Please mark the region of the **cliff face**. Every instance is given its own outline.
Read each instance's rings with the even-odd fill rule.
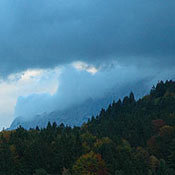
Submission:
[[[95,116],[100,112],[101,108],[106,108],[109,103],[111,103],[113,98],[112,97],[110,98],[103,98],[95,100],[94,99],[90,99],[86,101],[82,104],[77,106],[74,106],[68,109],[61,111],[54,111],[50,113],[45,113],[38,115],[34,116],[33,119],[27,121],[25,120],[21,117],[16,118],[12,123],[9,129],[15,129],[20,125],[25,128],[27,129],[34,128],[37,126],[41,127],[42,128],[46,127],[49,121],[52,123],[55,122],[58,124],[64,123],[66,125],[75,126],[73,125],[79,126],[84,122],[85,122],[93,115]]]
[[[43,112],[45,113],[35,115],[32,119],[28,120],[24,120],[22,116],[17,117],[12,123],[9,129],[11,130],[16,128],[21,125],[23,127],[27,129],[34,128],[38,125],[41,129],[47,126],[48,122],[52,122],[50,123],[56,122],[59,126],[59,124],[64,123],[65,125],[74,126],[79,126],[84,122],[85,122],[94,115],[95,116],[100,112],[102,108],[106,109],[110,103],[111,103],[115,100],[118,100],[119,98],[123,98],[124,96],[129,94],[132,90],[135,94],[136,98],[138,98],[146,93],[147,93],[149,88],[145,85],[143,81],[142,82],[138,82],[138,84],[133,86],[131,84],[127,86],[122,89],[114,89],[107,93],[103,95],[103,97],[96,99],[90,98],[81,104],[79,105],[72,106],[72,107],[62,111],[56,110],[50,113]]]

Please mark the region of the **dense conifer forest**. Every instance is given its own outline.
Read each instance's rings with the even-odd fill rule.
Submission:
[[[58,126],[56,123],[48,123],[47,128],[41,129],[39,128],[27,130],[21,127],[15,130],[9,131],[3,130],[0,134],[0,175],[175,175],[175,82],[171,81],[159,82],[156,86],[151,89],[150,94],[145,96],[139,100],[135,100],[133,92],[122,100],[114,101],[106,110],[102,109],[99,115],[91,118],[88,122],[79,127],[72,128],[62,124]]]

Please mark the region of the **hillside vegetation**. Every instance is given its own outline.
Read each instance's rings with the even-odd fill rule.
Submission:
[[[0,175],[175,175],[175,82],[171,81],[161,82],[151,89],[150,94],[136,101],[133,92],[122,100],[114,101],[106,110],[102,109],[99,115],[91,118],[88,122],[79,127],[72,128],[62,124],[58,126],[56,123],[49,123],[45,129],[39,129],[39,128],[27,130],[21,127],[15,130],[9,131],[2,131],[0,134]]]

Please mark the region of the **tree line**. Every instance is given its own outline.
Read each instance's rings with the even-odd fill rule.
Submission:
[[[37,127],[34,129],[26,130],[21,126],[15,130],[9,131],[3,130],[0,134],[0,175],[175,175],[175,82],[170,80],[165,82],[161,81],[151,89],[150,94],[145,96],[139,100],[135,100],[134,94],[132,92],[122,100],[114,101],[106,110],[102,109],[98,115],[90,119],[80,127],[72,127],[49,122],[46,128],[41,128]]]

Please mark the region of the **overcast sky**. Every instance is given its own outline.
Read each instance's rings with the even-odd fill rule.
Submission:
[[[45,93],[52,94],[57,91],[59,84],[59,79],[63,67],[70,68],[68,65],[80,61],[87,65],[84,68],[91,76],[95,76],[96,72],[99,68],[103,67],[100,71],[105,70],[104,67],[109,67],[115,63],[126,69],[131,70],[136,69],[132,72],[140,71],[140,75],[148,75],[150,71],[155,78],[156,74],[166,75],[174,75],[175,61],[175,0],[113,0],[48,0],[32,0],[28,1],[20,0],[0,0],[0,75],[1,79],[0,88],[0,112],[1,126],[7,127],[13,118],[13,114],[15,110],[15,105],[19,96],[28,96],[34,93],[39,94]],[[23,75],[30,77],[25,81]],[[129,81],[128,74],[125,75]],[[76,73],[74,79],[78,78]],[[44,89],[42,83],[46,84]],[[70,71],[66,72],[71,74]]]

